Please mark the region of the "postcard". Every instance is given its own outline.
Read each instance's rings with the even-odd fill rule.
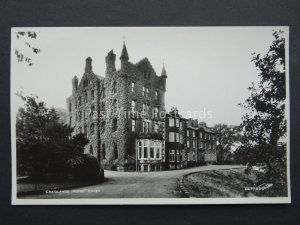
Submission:
[[[12,205],[124,205],[137,204],[142,205],[155,204],[159,205],[176,204],[230,204],[291,203],[289,161],[289,27],[275,26],[271,27],[56,27],[16,27],[11,29],[11,127],[12,159]]]

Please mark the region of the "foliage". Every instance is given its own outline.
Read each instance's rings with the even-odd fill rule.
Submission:
[[[217,149],[217,153],[218,161],[220,164],[229,163],[233,163],[234,159],[233,157],[234,157],[232,150],[240,143],[241,139],[240,128],[236,126],[235,127],[226,125],[227,124],[217,124],[212,128],[215,133],[216,133],[218,142]]]
[[[32,44],[30,40],[33,40],[37,38],[37,33],[33,31],[18,31],[20,32],[16,32],[16,38],[19,40],[24,42],[24,44],[22,45],[27,46],[24,48],[31,50],[29,51],[35,54],[36,54],[40,53],[40,49]],[[29,66],[31,66],[33,65],[32,58],[26,55],[25,54],[26,50],[25,49],[21,50],[19,49],[15,49],[15,54],[17,58],[18,62],[23,62],[23,61],[27,62]],[[26,40],[27,37],[27,42]]]
[[[83,152],[84,147],[89,141],[82,135],[71,136],[73,129],[65,124],[60,124],[56,111],[52,108],[47,108],[44,102],[38,101],[38,97],[34,96],[25,97],[20,95],[20,96],[25,102],[25,106],[19,109],[17,116],[16,130],[17,148],[17,169],[18,174],[22,174],[26,173],[33,177],[38,177],[53,174],[59,174],[66,173],[68,169],[79,163],[80,163],[79,157]]]
[[[81,160],[80,163],[74,166],[72,170],[72,174],[76,179],[83,180],[90,180],[88,181],[98,180],[102,179],[104,177],[103,170],[101,170],[100,165],[98,161],[94,156],[87,154],[83,154],[80,156]]]
[[[275,31],[273,35],[275,39],[272,43],[266,55],[254,54],[252,60],[259,72],[260,82],[256,85],[249,86],[250,96],[243,104],[239,104],[248,111],[243,117],[242,127],[244,132],[243,144],[237,153],[237,156],[242,163],[247,163],[248,167],[248,172],[251,172],[254,165],[264,165],[265,172],[258,175],[258,182],[268,182],[274,185],[274,191],[273,195],[281,195],[286,194],[287,179],[286,158],[286,148],[278,147],[279,141],[285,137],[286,133],[285,102],[286,97],[285,64],[285,41],[282,31]]]

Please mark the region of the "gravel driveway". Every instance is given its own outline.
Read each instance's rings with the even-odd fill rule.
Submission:
[[[58,193],[47,193],[29,196],[24,196],[21,198],[40,199],[82,198],[179,198],[183,196],[178,189],[178,179],[182,176],[189,173],[201,171],[225,169],[238,168],[243,166],[225,165],[210,165],[208,166],[204,166],[178,170],[154,172],[127,172],[105,171],[106,182],[100,184],[77,188]]]

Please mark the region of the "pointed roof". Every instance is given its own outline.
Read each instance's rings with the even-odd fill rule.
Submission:
[[[167,78],[167,73],[166,72],[165,65],[163,62],[163,69],[162,67],[161,77]]]
[[[128,54],[127,49],[124,41],[123,46],[122,52],[120,58],[120,59],[124,59],[128,61],[129,59],[129,58]]]

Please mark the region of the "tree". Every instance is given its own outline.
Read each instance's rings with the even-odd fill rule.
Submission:
[[[218,162],[223,163],[233,162],[233,158],[232,149],[236,147],[237,144],[241,142],[241,137],[240,130],[238,126],[229,126],[225,124],[217,124],[212,128],[215,133],[216,133],[218,142],[217,148],[217,152]]]
[[[244,135],[242,145],[237,154],[240,161],[247,164],[248,168],[247,172],[251,172],[254,165],[265,165],[265,172],[258,175],[258,182],[268,182],[274,185],[274,191],[273,195],[285,195],[287,192],[287,188],[286,149],[278,146],[280,140],[285,138],[286,132],[285,104],[286,96],[285,63],[285,41],[282,30],[273,32],[274,39],[268,51],[263,57],[259,54],[253,53],[252,60],[257,68],[260,80],[257,85],[252,84],[249,88],[250,96],[243,104],[239,104],[248,112],[243,117],[243,121],[241,125],[243,129]]]
[[[22,62],[24,61],[30,66],[34,65],[33,64],[31,55],[32,53],[36,54],[40,53],[40,48],[37,47],[32,44],[31,42],[37,38],[37,33],[33,31],[20,31],[15,33],[17,40],[18,40],[23,43],[22,45],[15,49],[15,54],[18,62]],[[21,47],[22,49],[22,50],[20,49]],[[25,45],[25,49],[24,47]]]
[[[38,101],[38,97],[34,96],[25,97],[20,95],[20,96],[25,102],[25,107],[20,108],[17,115],[16,131],[17,153],[17,171],[19,175],[26,171],[31,177],[39,177],[51,174],[59,174],[67,172],[68,169],[82,161],[80,157],[83,152],[84,147],[88,142],[84,135],[71,136],[73,129],[67,125],[60,123],[56,112],[54,108],[47,108],[44,102]]]

